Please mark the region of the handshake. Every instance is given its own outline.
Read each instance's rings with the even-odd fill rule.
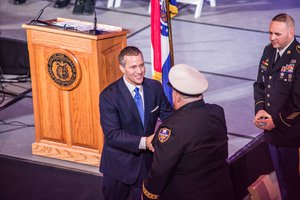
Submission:
[[[148,149],[153,152],[154,152],[154,148],[152,144],[152,141],[155,134],[153,134],[147,137],[146,138],[146,149]]]

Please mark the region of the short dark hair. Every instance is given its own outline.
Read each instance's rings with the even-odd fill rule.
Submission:
[[[120,66],[121,64],[124,68],[126,65],[124,58],[126,56],[136,56],[140,54],[143,56],[142,52],[136,47],[134,46],[128,46],[124,48],[120,53],[118,57],[119,62]]]
[[[274,21],[287,23],[289,26],[294,26],[294,19],[289,15],[285,13],[282,13],[277,15],[271,20]]]

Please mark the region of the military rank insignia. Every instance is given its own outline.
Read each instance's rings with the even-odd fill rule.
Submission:
[[[296,48],[297,52],[300,53],[300,45],[297,45]]]
[[[171,130],[167,128],[162,128],[159,130],[158,137],[159,141],[162,143],[166,142],[169,138],[171,134]]]

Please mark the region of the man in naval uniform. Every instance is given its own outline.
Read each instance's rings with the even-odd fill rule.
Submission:
[[[169,75],[169,80],[173,90],[172,94],[175,111],[170,117],[161,124],[153,140],[154,152],[154,156],[151,169],[143,184],[143,199],[178,200],[229,200],[233,199],[232,186],[226,161],[228,154],[228,142],[226,123],[223,108],[214,104],[209,104],[204,102],[202,93],[206,91],[208,87],[208,83],[205,77],[199,71],[194,68],[184,64],[179,64],[171,68]]]
[[[299,163],[300,131],[300,49],[300,45],[295,38],[294,21],[292,17],[286,14],[279,14],[272,19],[269,28],[269,38],[272,43],[265,47],[260,63],[257,80],[254,84],[255,114],[254,123],[257,127],[262,129],[266,138],[269,143],[269,147],[273,163],[279,184],[280,189],[283,200],[293,200],[300,199],[300,186]]]

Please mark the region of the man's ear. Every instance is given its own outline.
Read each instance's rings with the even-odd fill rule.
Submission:
[[[119,67],[123,74],[125,73],[125,68],[121,65],[119,65]]]
[[[290,27],[289,30],[289,34],[290,38],[294,38],[295,34],[295,31],[294,27]]]
[[[181,97],[179,93],[176,91],[175,92],[176,99],[178,103],[181,101]]]

